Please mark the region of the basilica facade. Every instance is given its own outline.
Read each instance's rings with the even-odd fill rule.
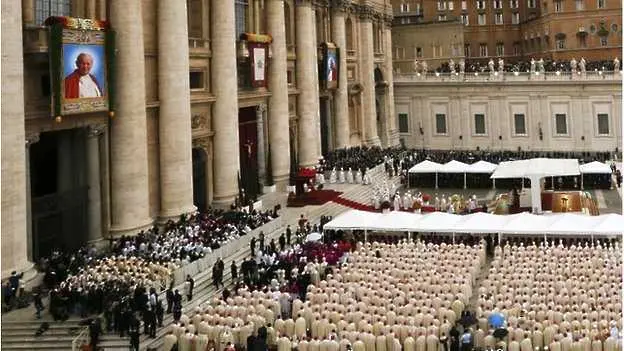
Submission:
[[[110,0],[18,0],[2,2],[2,278],[14,270],[27,270],[33,262],[57,249],[70,251],[85,244],[134,233],[153,225],[208,206],[229,207],[242,189],[255,196],[267,191],[285,191],[290,174],[299,167],[313,167],[326,150],[355,145],[397,145],[398,139],[394,108],[391,47],[392,8],[389,1],[379,0],[242,0],[132,1]],[[107,81],[115,95],[115,106],[111,111],[58,115],[51,106],[50,28],[43,23],[50,16],[103,20],[115,34],[115,78]],[[266,48],[266,60],[257,57],[257,48]]]

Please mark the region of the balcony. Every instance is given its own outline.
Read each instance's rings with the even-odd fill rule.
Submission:
[[[191,56],[202,55],[210,55],[210,40],[206,39],[198,38],[190,38],[188,39],[189,47],[189,52]]]
[[[24,28],[23,34],[24,50],[24,54],[48,53],[48,31],[46,27],[40,27],[30,26]]]
[[[562,82],[567,81],[621,81],[623,77],[622,71],[618,72],[610,71],[587,71],[586,73],[556,72],[535,73],[523,72],[507,72],[491,74],[489,72],[467,73],[463,74],[457,73],[453,74],[449,73],[440,73],[430,72],[425,75],[420,73],[394,73],[394,83],[417,83],[421,82],[428,83],[448,83],[450,84],[478,82],[525,82],[530,81],[541,82],[558,81]]]
[[[395,18],[400,17],[418,17],[423,16],[423,11],[420,9],[414,11],[400,12],[393,13],[393,15]]]

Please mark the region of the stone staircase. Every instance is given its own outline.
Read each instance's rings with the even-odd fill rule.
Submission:
[[[85,328],[79,325],[80,318],[71,318],[64,322],[52,322],[48,316],[41,320],[34,319],[34,308],[30,306],[21,313],[30,316],[16,320],[12,318],[5,320],[3,315],[1,333],[3,350],[71,350],[73,340]],[[336,216],[350,209],[333,201],[321,206],[308,206],[301,208],[289,208],[285,206],[286,194],[280,194],[276,203],[282,203],[282,210],[283,226],[270,233],[265,233],[268,243],[272,237],[277,239],[289,223],[295,229],[300,215],[304,214],[311,222],[316,223],[321,216]],[[200,304],[216,296],[220,296],[222,289],[216,289],[212,283],[211,270],[207,270],[195,276],[194,298],[191,302],[183,301],[183,311],[191,311]],[[326,187],[343,192],[342,197],[357,202],[368,203],[370,199],[371,185],[366,186],[358,184],[333,184]],[[152,339],[142,335],[140,350],[156,350],[162,345],[163,337],[167,333],[169,325],[173,323],[172,314],[166,314],[163,323],[164,327],[157,330],[156,338]],[[98,349],[107,351],[120,350],[128,350],[129,344],[129,337],[120,338],[118,334],[109,334],[103,333],[100,338]],[[222,259],[226,268],[224,274],[224,284],[229,287],[232,283],[230,273],[229,266],[234,259],[240,267],[240,262],[250,254],[249,247],[245,248]],[[398,185],[399,177],[389,179],[381,172],[371,177],[372,183],[380,183],[384,181],[393,182]],[[35,332],[43,321],[50,322],[50,328],[41,336],[35,338]],[[182,291],[184,285],[180,284],[176,288]],[[161,300],[165,301],[164,295],[161,293]],[[267,203],[267,208],[273,207]]]

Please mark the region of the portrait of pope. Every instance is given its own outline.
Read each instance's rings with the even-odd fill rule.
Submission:
[[[82,52],[77,55],[75,62],[76,67],[73,72],[66,76],[64,80],[65,94],[65,99],[86,98],[102,97],[103,95],[101,86],[95,76],[96,75],[90,74],[94,64],[94,59],[92,55],[84,52]]]

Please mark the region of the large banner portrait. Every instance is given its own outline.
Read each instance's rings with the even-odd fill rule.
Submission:
[[[51,17],[45,23],[51,26],[50,45],[50,64],[53,92],[53,103],[55,116],[107,111],[111,110],[109,98],[109,65],[109,56],[111,41],[107,39],[106,22],[84,19],[64,17]]]
[[[339,62],[339,53],[337,47],[332,43],[322,43],[323,54],[322,69],[323,74],[322,76],[322,80],[325,84],[325,88],[329,90],[338,89]]]

